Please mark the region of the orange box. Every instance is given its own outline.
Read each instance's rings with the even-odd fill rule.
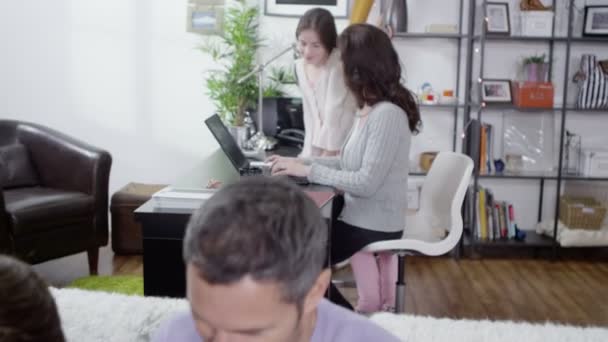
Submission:
[[[516,81],[512,82],[513,102],[517,107],[526,108],[553,108],[554,104],[554,88],[552,83],[548,82],[519,82]]]

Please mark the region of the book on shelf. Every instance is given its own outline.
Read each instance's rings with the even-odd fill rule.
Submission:
[[[495,130],[493,125],[487,123],[479,122],[480,120],[472,119],[467,128],[466,133],[466,138],[465,142],[468,153],[475,162],[475,171],[481,174],[489,174],[495,171],[494,164],[494,144]]]
[[[480,155],[479,156],[480,148],[480,124],[478,120],[473,119],[466,125],[465,136],[465,144],[466,150],[474,162],[475,173],[479,173],[479,166],[478,162]]]
[[[516,235],[516,231],[515,210],[513,204],[505,201],[497,201],[494,196],[493,192],[489,189],[479,186],[477,192],[477,199],[474,207],[476,218],[476,228],[473,233],[478,240],[514,239]]]

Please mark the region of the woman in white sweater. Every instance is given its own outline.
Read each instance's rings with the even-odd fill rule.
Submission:
[[[346,83],[355,96],[359,108],[353,128],[338,157],[321,157],[308,159],[277,157],[271,158],[273,174],[282,175],[305,176],[312,182],[332,186],[344,192],[344,207],[338,221],[332,228],[331,262],[335,264],[350,258],[360,298],[357,307],[357,311],[368,312],[394,307],[394,280],[396,276],[396,259],[389,254],[375,256],[358,252],[368,244],[376,241],[400,238],[405,225],[406,195],[411,134],[416,133],[420,123],[419,109],[412,93],[401,84],[401,69],[398,56],[387,34],[372,25],[358,24],[349,26],[339,37],[338,45],[341,52]],[[339,304],[350,306],[337,290],[333,288],[331,300]]]
[[[333,156],[337,155],[352,126],[356,109],[355,101],[345,84],[342,65],[339,51],[336,47],[337,34],[334,19],[330,12],[321,8],[313,8],[305,13],[299,22],[296,32],[297,45],[301,58],[296,61],[295,66],[298,84],[302,94],[305,131],[304,145],[300,157],[327,156]]]

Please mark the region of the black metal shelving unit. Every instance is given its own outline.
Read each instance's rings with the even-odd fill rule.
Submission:
[[[567,180],[586,181],[608,181],[608,177],[588,177],[563,174],[564,143],[564,135],[568,113],[586,112],[603,112],[608,113],[607,109],[578,109],[568,104],[568,81],[571,75],[570,67],[571,51],[572,45],[578,43],[604,44],[608,43],[608,37],[573,37],[574,0],[569,0],[568,13],[568,27],[566,36],[555,36],[555,24],[551,37],[538,37],[497,35],[487,34],[484,28],[480,27],[480,33],[472,35],[470,51],[475,49],[475,43],[479,44],[479,53],[480,57],[479,68],[479,77],[475,85],[472,78],[473,53],[469,53],[471,57],[467,64],[470,68],[467,83],[469,89],[479,86],[484,76],[484,56],[487,44],[492,42],[541,43],[547,43],[549,51],[549,80],[553,80],[553,62],[554,44],[558,43],[565,47],[564,81],[562,103],[553,108],[521,108],[511,105],[489,105],[481,102],[481,95],[469,108],[471,112],[477,112],[477,118],[481,123],[484,111],[499,110],[503,111],[508,110],[533,113],[553,112],[560,115],[560,128],[558,134],[560,135],[557,171],[553,173],[489,174],[480,174],[475,171],[474,180],[473,203],[477,202],[477,192],[479,179],[517,179],[525,181],[538,181],[540,185],[538,207],[538,221],[541,222],[544,196],[544,187],[547,180],[556,182],[556,195],[553,233],[552,237],[542,236],[532,231],[527,231],[527,236],[524,241],[506,240],[480,240],[475,238],[476,222],[476,210],[472,210],[471,228],[463,242],[473,248],[498,246],[503,247],[547,247],[552,248],[554,258],[557,257],[560,246],[556,238],[559,215],[559,195],[561,191],[562,182]],[[475,10],[476,6],[472,6],[470,16],[471,25],[468,32],[475,32]],[[483,16],[485,17],[487,1],[482,0],[481,5]],[[465,116],[465,122],[469,121],[471,117],[470,112]],[[465,150],[465,154],[471,152]],[[481,22],[483,27],[483,18]]]
[[[465,0],[459,0],[458,21],[458,33],[441,33],[419,32],[396,32],[393,37],[398,40],[405,39],[421,39],[444,40],[455,41],[457,46],[456,78],[456,82],[454,94],[455,98],[459,101],[469,98],[470,87],[465,86],[464,93],[461,98],[460,76],[463,74],[461,66],[463,60],[462,51],[463,43],[468,42],[468,46],[472,40],[472,31],[464,31],[463,28]],[[452,110],[454,118],[452,144],[452,151],[456,151],[457,146],[458,132],[458,125],[459,111],[462,110],[466,114],[469,104],[460,102],[455,104],[420,104],[419,108],[423,111],[426,109],[431,109]],[[475,6],[475,0],[467,0],[469,8]],[[466,51],[467,55],[467,61],[470,59],[471,49],[467,47]],[[418,172],[410,172],[410,175],[416,175],[414,176],[425,175]],[[465,75],[469,74],[468,67]]]

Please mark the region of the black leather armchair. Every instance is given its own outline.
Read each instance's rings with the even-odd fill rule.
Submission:
[[[98,248],[108,243],[108,185],[112,159],[109,153],[48,128],[30,123],[0,119],[0,252],[14,255],[33,264],[85,251],[88,252],[89,269],[91,274],[97,274]]]

